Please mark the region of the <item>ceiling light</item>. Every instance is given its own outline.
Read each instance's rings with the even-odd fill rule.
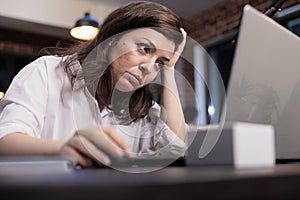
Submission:
[[[95,19],[90,16],[90,12],[91,11],[87,10],[84,15],[84,17],[76,21],[75,26],[75,27],[70,30],[70,32],[71,36],[77,39],[84,40],[88,40],[92,39],[98,34],[99,30],[98,25],[99,25],[96,19]]]
[[[0,99],[2,99],[4,97],[5,93],[4,92],[0,92]]]

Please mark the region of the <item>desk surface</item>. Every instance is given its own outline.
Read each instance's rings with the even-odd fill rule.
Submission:
[[[33,199],[132,199],[173,199],[211,199],[215,198],[220,199],[281,199],[291,197],[294,199],[300,199],[300,165],[289,165],[278,165],[272,168],[242,169],[238,170],[231,167],[169,167],[154,172],[135,174],[122,172],[110,169],[91,169],[77,170],[66,173],[39,173],[33,172],[7,174],[0,171],[0,194],[9,197],[8,199],[18,199],[26,197]]]

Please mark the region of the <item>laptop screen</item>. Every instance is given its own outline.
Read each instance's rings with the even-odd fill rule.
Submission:
[[[277,159],[300,159],[300,130],[299,132],[300,123],[300,39],[295,35],[274,21],[249,6],[245,6],[242,23],[236,50],[227,92],[227,98],[226,121],[240,121],[269,124],[273,124],[275,128]]]

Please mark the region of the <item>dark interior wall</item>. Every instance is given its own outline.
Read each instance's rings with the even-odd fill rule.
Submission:
[[[41,50],[46,47],[61,45],[72,42],[72,40],[68,33],[67,29],[39,24],[0,16],[0,91],[6,91],[12,79],[18,72],[21,69],[26,65],[41,55]]]

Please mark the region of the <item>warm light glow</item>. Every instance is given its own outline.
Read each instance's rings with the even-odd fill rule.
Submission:
[[[90,40],[92,39],[98,34],[99,30],[98,28],[91,26],[79,26],[81,27],[76,27],[72,28],[70,32],[71,36],[73,36],[75,38],[83,40]]]
[[[212,116],[215,114],[215,107],[213,105],[209,105],[208,108],[208,113],[211,117]]]
[[[0,99],[2,99],[3,98],[5,93],[4,92],[0,92]]]

